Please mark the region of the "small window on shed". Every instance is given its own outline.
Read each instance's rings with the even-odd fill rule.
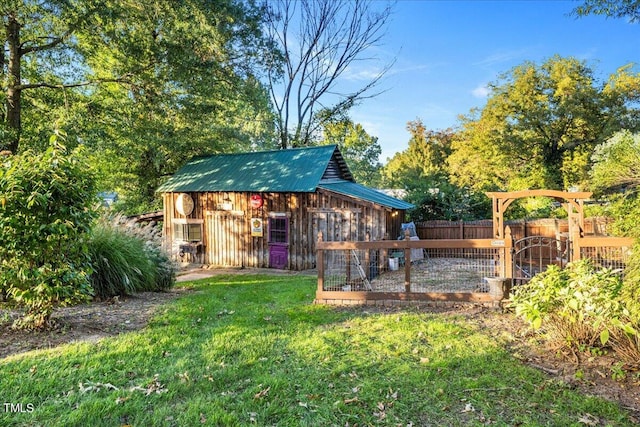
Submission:
[[[177,223],[173,225],[174,234],[173,234],[174,240],[186,241],[191,242],[202,242],[202,224],[195,223]]]

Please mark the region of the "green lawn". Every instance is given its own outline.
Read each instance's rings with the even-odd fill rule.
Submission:
[[[315,289],[314,277],[296,276],[237,275],[220,276],[193,283],[196,291],[162,307],[147,329],[103,340],[96,344],[81,343],[0,359],[0,408],[0,425],[87,426],[194,426],[198,425],[357,426],[447,426],[470,425],[537,426],[632,425],[626,414],[613,403],[580,394],[558,380],[552,380],[510,356],[502,342],[497,342],[461,316],[423,313],[413,310],[389,313],[367,313],[365,309],[340,309],[312,305]],[[22,404],[22,413],[16,411],[18,403]]]

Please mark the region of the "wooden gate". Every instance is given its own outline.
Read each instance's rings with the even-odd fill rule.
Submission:
[[[570,246],[570,241],[567,239],[558,239],[541,236],[532,236],[515,240],[513,246],[513,284],[518,285],[528,282],[533,276],[545,270],[548,265],[557,265],[563,269],[570,260],[571,253]]]

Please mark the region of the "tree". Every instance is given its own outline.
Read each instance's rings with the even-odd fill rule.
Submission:
[[[462,118],[462,128],[452,144],[453,151],[448,164],[455,183],[474,187],[481,190],[539,188],[565,189],[574,186],[584,186],[588,178],[591,154],[594,148],[620,129],[637,129],[640,124],[640,112],[634,104],[640,97],[640,75],[633,72],[630,67],[622,67],[605,82],[597,82],[592,71],[583,61],[556,56],[539,65],[528,62],[514,68],[490,86],[490,95],[484,108]]]
[[[69,151],[53,136],[49,148],[42,153],[26,150],[19,155],[5,157],[0,164],[0,267],[0,289],[16,302],[28,308],[24,316],[16,325],[28,328],[42,328],[47,326],[54,306],[67,305],[89,299],[92,293],[88,278],[91,268],[86,242],[95,217],[96,198],[94,177],[80,149]]]
[[[628,131],[620,131],[606,142],[597,147],[592,157],[594,165],[591,174],[591,188],[598,193],[609,193],[613,192],[624,191],[636,193],[640,184],[640,133],[633,134]]]
[[[0,82],[3,94],[3,109],[2,148],[14,153],[18,151],[23,125],[23,98],[25,93],[40,89],[63,89],[74,88],[91,84],[96,82],[83,80],[76,74],[77,68],[73,62],[83,59],[74,48],[74,37],[76,33],[88,30],[88,18],[97,11],[98,3],[91,1],[84,2],[82,6],[68,2],[55,0],[42,2],[27,0],[22,1],[16,0],[3,3],[0,7],[0,13],[5,30],[0,51]]]
[[[472,191],[467,188],[454,185],[450,182],[446,166],[446,161],[451,152],[451,144],[455,134],[452,129],[440,130],[429,130],[419,118],[406,124],[411,137],[407,149],[395,155],[383,168],[383,178],[385,187],[405,189],[407,193],[406,200],[417,206],[411,213],[411,219],[417,221],[437,219],[454,220],[468,220],[486,217],[491,212],[487,210],[487,205],[490,210],[490,202],[483,194]]]
[[[385,166],[383,172],[386,187],[407,189],[424,188],[424,184],[437,187],[438,182],[446,181],[447,177],[445,162],[451,151],[451,142],[454,135],[453,130],[449,129],[436,131],[427,129],[419,118],[414,121],[408,122],[407,129],[411,136],[407,149],[394,155]]]
[[[343,117],[338,120],[333,120],[324,124],[322,144],[335,144],[339,146],[342,154],[352,173],[356,182],[369,186],[375,187],[380,184],[381,177],[380,173],[382,166],[379,160],[382,151],[377,137],[371,136],[367,133],[361,124],[355,124],[349,117]]]
[[[164,176],[172,173],[189,157],[203,153],[238,150],[271,143],[273,120],[266,90],[259,79],[271,43],[262,33],[263,10],[250,2],[235,0],[216,1],[214,8],[209,0],[189,0],[185,1],[151,0],[142,7],[125,0],[68,2],[64,0],[44,1],[25,0],[11,2],[0,7],[5,25],[14,24],[16,36],[3,39],[3,45],[9,53],[0,74],[5,103],[4,148],[15,151],[22,145],[40,150],[41,135],[53,125],[66,131],[69,136],[67,144],[73,146],[79,141],[90,147],[103,178],[100,185],[105,189],[122,191],[136,205],[153,203],[155,189]]]
[[[573,10],[573,14],[579,16],[585,16],[590,14],[603,15],[610,17],[621,18],[629,18],[631,22],[636,22],[640,21],[640,3],[635,0],[586,0],[582,5],[577,7]]]
[[[273,51],[270,56],[275,64],[283,60],[283,66],[276,72],[275,67],[269,69],[268,78],[272,101],[277,114],[276,128],[279,135],[280,148],[308,145],[312,142],[314,133],[320,129],[323,124],[322,120],[315,120],[315,113],[322,108],[330,113],[325,115],[326,119],[343,114],[352,106],[362,100],[376,95],[373,91],[391,65],[386,66],[359,88],[353,91],[347,91],[340,86],[340,79],[357,63],[372,59],[366,55],[369,50],[381,43],[392,8],[388,3],[379,12],[374,9],[380,4],[369,0],[334,1],[330,0],[275,0],[267,2],[267,28],[271,37],[280,47],[279,52]],[[332,99],[336,100],[334,105],[327,106]]]

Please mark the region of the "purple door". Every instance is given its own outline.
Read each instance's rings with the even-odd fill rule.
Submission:
[[[289,221],[287,217],[273,217],[269,219],[268,225],[269,247],[269,268],[284,269],[288,266],[288,225]]]

